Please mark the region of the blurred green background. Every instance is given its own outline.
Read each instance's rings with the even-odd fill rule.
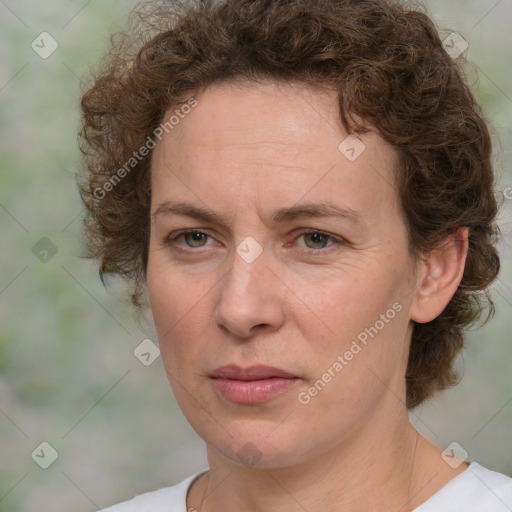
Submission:
[[[138,321],[129,305],[119,299],[125,285],[117,281],[106,291],[100,283],[96,265],[81,258],[81,207],[74,175],[81,164],[76,139],[79,121],[80,80],[107,50],[109,34],[124,28],[133,0],[99,1],[58,0],[36,3],[25,0],[0,0],[0,223],[1,227],[0,324],[0,512],[94,511],[146,491],[173,484],[207,466],[204,445],[184,419],[172,395],[160,358],[146,367],[132,354],[135,348],[146,338],[157,340],[150,321]],[[496,163],[502,191],[509,190],[500,215],[504,238],[500,248],[504,270],[493,289],[497,312],[493,322],[469,334],[467,346],[457,364],[465,373],[461,384],[411,413],[411,420],[421,432],[442,448],[457,440],[469,454],[469,459],[512,476],[512,334],[511,196],[512,89],[510,25],[512,2],[491,0],[424,1],[446,36],[454,29],[468,42],[468,77],[494,128]],[[35,462],[45,440],[59,453],[56,461],[45,470]],[[42,59],[30,45],[35,40],[40,54],[52,50],[48,35],[41,44],[41,32],[48,32],[59,45],[52,55]],[[43,446],[46,461],[51,451]]]

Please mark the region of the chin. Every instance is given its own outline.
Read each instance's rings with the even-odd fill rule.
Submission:
[[[281,425],[276,428],[277,422],[247,421],[236,421],[236,425],[223,423],[224,428],[217,426],[215,432],[204,432],[204,424],[196,431],[202,439],[206,442],[207,446],[242,467],[251,468],[267,469],[287,467],[297,463],[307,458],[303,450],[308,448],[305,444],[305,432],[297,425],[295,429],[290,425]]]

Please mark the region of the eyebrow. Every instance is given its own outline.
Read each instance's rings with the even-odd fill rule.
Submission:
[[[347,207],[343,208],[330,202],[322,203],[315,203],[307,202],[287,208],[282,208],[275,210],[272,214],[273,223],[282,223],[305,218],[337,218],[346,220],[356,225],[361,225],[364,223],[361,214]],[[184,202],[176,202],[166,201],[158,206],[157,210],[152,215],[153,218],[162,215],[178,215],[190,217],[200,221],[213,224],[217,224],[225,228],[228,228],[226,221],[218,214],[212,210]]]

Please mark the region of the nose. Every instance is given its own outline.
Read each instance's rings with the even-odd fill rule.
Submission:
[[[268,259],[264,251],[255,261],[248,263],[238,253],[234,252],[230,260],[230,267],[227,273],[219,285],[221,289],[214,313],[214,320],[219,327],[239,339],[247,339],[264,330],[273,331],[279,329],[284,320],[284,315],[282,299],[286,287],[276,276],[275,270],[270,268]]]

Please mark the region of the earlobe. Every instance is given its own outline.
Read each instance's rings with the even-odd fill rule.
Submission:
[[[422,264],[421,278],[416,284],[417,288],[414,294],[414,298],[411,308],[411,320],[420,323],[425,323],[433,320],[443,311],[457,290],[463,275],[468,249],[468,228],[460,228],[448,237],[445,244],[441,247],[432,251],[429,256]]]

